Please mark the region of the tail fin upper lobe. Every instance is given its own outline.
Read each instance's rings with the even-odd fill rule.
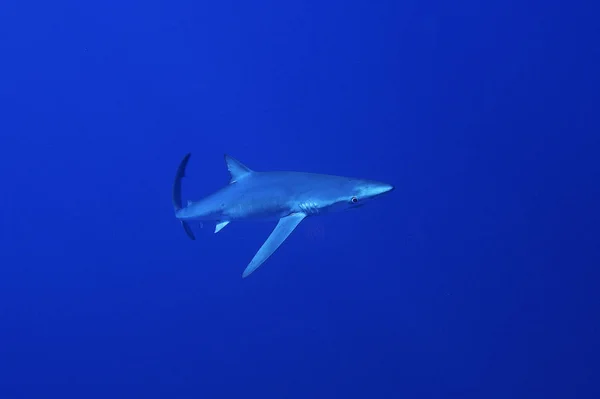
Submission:
[[[172,189],[172,200],[173,206],[175,211],[182,209],[181,190],[181,179],[185,176],[185,172],[191,153],[187,153],[180,163],[176,174]],[[182,226],[190,239],[195,240],[195,237],[190,227],[186,221],[182,220],[180,221]]]

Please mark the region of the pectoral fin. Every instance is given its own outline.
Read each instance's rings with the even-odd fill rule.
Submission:
[[[245,278],[253,272],[267,260],[278,248],[298,225],[307,215],[303,213],[295,213],[288,216],[281,218],[275,228],[256,254],[244,271],[242,277]]]

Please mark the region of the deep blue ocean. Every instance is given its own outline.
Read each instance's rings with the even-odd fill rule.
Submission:
[[[52,1],[4,0],[0,4],[0,234],[0,399],[183,398],[362,398],[600,398],[600,228],[600,93],[600,36],[597,4],[574,1],[245,1]],[[269,222],[232,223],[216,235],[213,224],[193,225],[197,240],[189,241],[172,211],[171,188],[179,160],[188,152],[193,153],[183,185],[184,199],[197,200],[229,183],[223,154],[228,153],[257,171],[286,170],[333,174],[391,182],[397,189],[359,209],[306,219],[267,262],[246,280],[240,274],[276,224]]]

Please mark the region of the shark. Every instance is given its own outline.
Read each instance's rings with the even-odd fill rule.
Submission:
[[[377,197],[394,190],[394,186],[387,183],[371,180],[324,174],[290,171],[258,171],[251,169],[241,162],[228,154],[224,155],[226,165],[230,175],[229,184],[197,201],[189,201],[183,206],[181,197],[182,191],[181,186],[191,154],[187,153],[179,163],[172,188],[172,202],[176,217],[180,222],[189,239],[196,240],[190,225],[190,221],[215,222],[214,233],[218,233],[232,222],[245,221],[270,221],[278,223],[243,271],[242,278],[246,278],[260,267],[282,244],[305,218],[360,207]]]

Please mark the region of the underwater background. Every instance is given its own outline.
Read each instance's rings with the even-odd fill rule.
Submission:
[[[27,1],[3,0],[0,8],[0,169],[2,175],[0,277],[0,399],[31,398],[599,398],[599,358],[599,133],[598,126],[600,37],[594,2],[360,1]],[[177,165],[186,152],[193,153],[183,185],[185,199],[197,200],[226,184],[229,178],[223,157],[226,152],[256,170],[290,170],[345,175],[394,183],[396,190],[360,209],[307,219],[257,272],[243,280],[240,275],[275,223],[234,223],[215,235],[213,225],[193,226],[198,240],[189,241],[173,213],[170,192]]]

